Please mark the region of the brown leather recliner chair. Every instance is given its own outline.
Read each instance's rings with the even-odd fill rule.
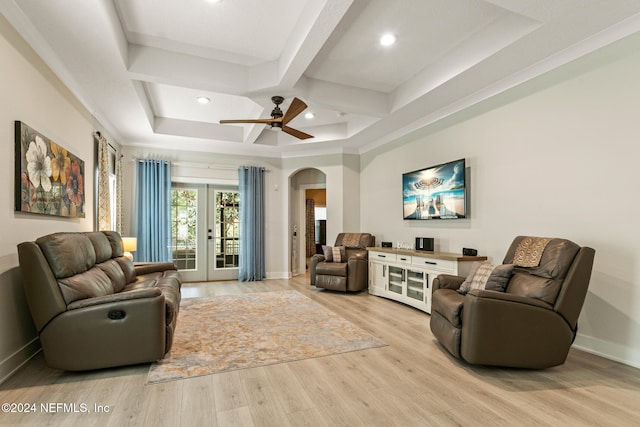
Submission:
[[[592,248],[579,246],[571,241],[563,239],[553,239],[548,242],[536,266],[521,268],[516,260],[518,247],[525,237],[520,235],[513,242],[504,259],[503,264],[516,264],[504,292],[481,289],[471,289],[465,296],[456,291],[466,278],[442,274],[434,279],[432,294],[431,330],[440,343],[454,356],[471,364],[540,369],[559,365],[564,363],[577,331],[577,320],[584,302],[590,279],[595,252]]]
[[[368,288],[368,252],[366,248],[374,246],[375,242],[374,236],[369,233],[340,233],[337,237],[334,247],[344,247],[344,253],[345,259],[340,262],[331,262],[326,259],[324,255],[317,254],[311,257],[310,264],[310,282],[312,286],[333,290],[342,291],[359,291]]]

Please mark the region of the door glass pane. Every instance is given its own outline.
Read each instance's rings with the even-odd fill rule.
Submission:
[[[389,266],[388,290],[395,293],[402,294],[402,285],[404,273],[404,269],[397,267],[393,266]]]
[[[180,270],[192,270],[196,269],[197,255],[196,245],[197,231],[197,189],[172,188],[171,193],[171,216],[172,238],[172,247],[173,261]]]
[[[238,268],[239,244],[239,193],[236,191],[220,191],[216,193],[216,210],[215,219],[216,223],[215,242],[216,259],[215,264],[215,269],[228,268]]]
[[[407,270],[407,296],[420,301],[424,301],[424,279],[425,273],[419,271]]]

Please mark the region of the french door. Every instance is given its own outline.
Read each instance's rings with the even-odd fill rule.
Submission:
[[[171,219],[172,223],[172,247],[173,259],[185,281],[236,280],[238,273],[239,239],[239,199],[237,187],[174,183],[172,189]]]

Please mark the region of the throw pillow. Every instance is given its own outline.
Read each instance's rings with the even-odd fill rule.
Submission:
[[[472,267],[468,276],[457,291],[463,295],[467,294],[471,289],[483,289],[504,292],[514,269],[514,264],[506,264],[495,266],[487,262],[483,263],[475,262]]]
[[[326,262],[337,262],[339,263],[346,262],[346,252],[344,246],[322,246],[325,259]]]

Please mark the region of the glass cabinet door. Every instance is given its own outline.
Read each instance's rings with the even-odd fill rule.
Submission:
[[[424,286],[427,274],[424,272],[411,270],[407,270],[407,297],[418,300],[424,302],[425,291]]]
[[[398,294],[402,294],[402,283],[404,279],[405,270],[402,268],[393,266],[389,266],[388,271],[389,272],[388,277],[388,290]]]

